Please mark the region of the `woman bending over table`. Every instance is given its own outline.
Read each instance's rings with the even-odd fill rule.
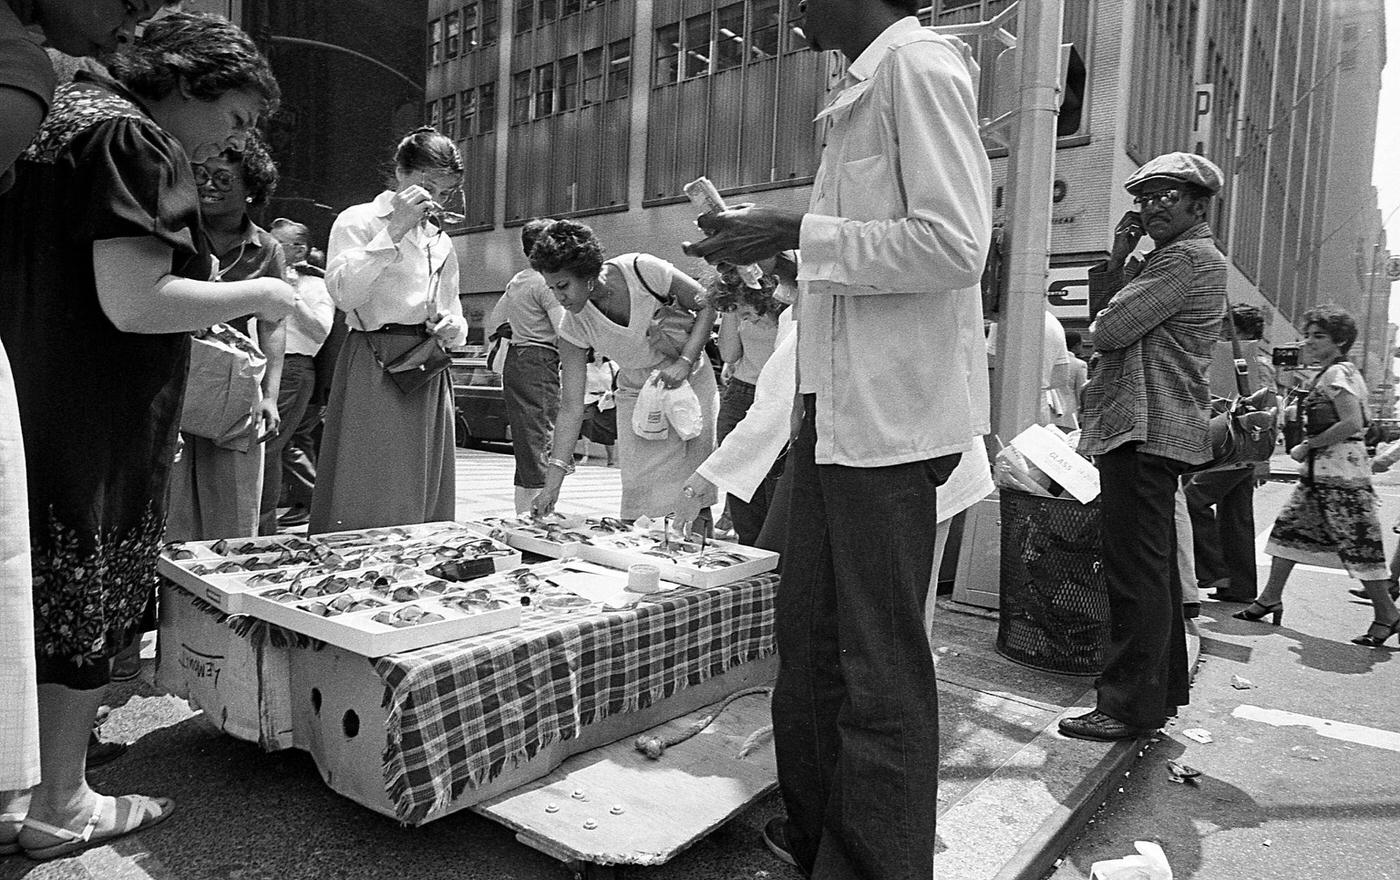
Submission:
[[[200,229],[198,196],[191,168],[233,145],[241,147],[260,116],[276,107],[279,92],[269,66],[245,33],[218,16],[177,13],[151,23],[140,38],[109,62],[115,81],[83,76],[57,90],[50,116],[17,164],[15,188],[0,201],[0,336],[25,352],[13,362],[27,461],[39,696],[41,783],[26,798],[9,796],[0,803],[0,852],[22,850],[34,859],[53,859],[165,820],[174,806],[168,799],[129,795],[115,798],[96,795],[85,780],[86,747],[114,653],[129,640],[153,589],[165,518],[165,499],[187,369],[190,331],[251,313],[275,321],[290,313],[294,292],[280,277],[221,284],[208,282],[212,262]]]
[[[468,331],[459,300],[459,267],[452,241],[440,228],[440,209],[460,188],[463,165],[454,143],[431,127],[422,127],[403,138],[395,153],[395,188],[383,191],[374,201],[349,208],[336,219],[330,234],[326,284],[337,306],[344,311],[351,331],[338,356],[325,421],[308,531],[314,533],[455,519],[454,410],[450,371],[442,369],[417,388],[402,390],[384,368],[431,338],[443,351],[463,346]]]
[[[604,261],[602,246],[588,225],[561,219],[544,231],[530,254],[531,266],[541,273],[566,312],[560,326],[561,400],[544,487],[532,506],[537,516],[553,511],[565,476],[573,472],[572,454],[584,416],[588,348],[592,348],[618,364],[616,403],[622,490],[620,517],[629,521],[643,515],[656,519],[671,514],[675,493],[714,449],[717,388],[713,369],[703,350],[716,316],[713,309],[700,303],[704,293],[700,284],[664,260],[647,254],[624,254]],[[665,439],[640,439],[631,427],[638,393],[655,370],[667,389],[689,382],[699,399],[703,424],[700,436],[686,442],[670,429]],[[703,491],[696,527],[708,528],[715,492],[713,486]]]

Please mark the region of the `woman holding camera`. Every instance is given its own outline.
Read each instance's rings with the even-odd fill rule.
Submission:
[[[455,515],[454,409],[447,351],[464,345],[468,330],[459,299],[459,264],[450,238],[441,230],[442,206],[460,188],[463,164],[454,142],[431,127],[421,127],[402,139],[395,153],[395,185],[371,201],[341,212],[330,232],[326,284],[337,307],[344,311],[351,331],[338,357],[325,421],[309,527],[313,533],[453,519]]]
[[[703,287],[665,260],[646,254],[625,254],[604,261],[601,244],[587,225],[561,219],[542,232],[529,257],[567,313],[560,324],[561,399],[544,486],[532,507],[537,515],[554,509],[564,477],[574,470],[571,456],[583,422],[588,348],[592,348],[618,363],[616,402],[622,489],[621,519],[669,516],[677,490],[714,449],[717,390],[714,372],[703,350],[714,322],[715,310],[702,304]],[[666,389],[689,383],[699,400],[702,423],[701,434],[688,442],[670,429],[665,439],[641,439],[631,427],[639,392],[655,371]],[[697,526],[707,528],[716,494],[713,487],[703,490]]]
[[[1384,555],[1376,498],[1370,479],[1371,467],[1364,445],[1366,381],[1346,356],[1358,333],[1354,318],[1337,306],[1323,305],[1305,312],[1303,358],[1322,365],[1301,408],[1306,438],[1290,449],[1290,456],[1301,464],[1299,483],[1273,526],[1265,552],[1274,557],[1268,582],[1255,601],[1233,617],[1254,622],[1269,616],[1275,626],[1281,622],[1283,611],[1282,593],[1288,577],[1297,562],[1343,569],[1361,581],[1374,610],[1374,619],[1367,632],[1351,640],[1357,644],[1379,648],[1393,635],[1400,634],[1400,611],[1387,593],[1391,582]]]

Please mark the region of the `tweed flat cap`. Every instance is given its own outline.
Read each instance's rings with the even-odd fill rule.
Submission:
[[[1148,183],[1168,182],[1193,184],[1204,189],[1213,195],[1220,190],[1223,179],[1222,171],[1211,161],[1200,155],[1182,152],[1171,152],[1151,159],[1130,176],[1124,184],[1125,189],[1132,194]]]

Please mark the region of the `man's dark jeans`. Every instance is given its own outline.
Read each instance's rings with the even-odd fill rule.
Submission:
[[[772,704],[780,784],[788,814],[788,838],[797,862],[815,878],[867,878],[871,880],[927,880],[932,877],[938,780],[938,713],[935,671],[922,621],[930,577],[936,525],[936,489],[955,468],[959,455],[887,467],[865,468],[815,464],[815,401],[805,396],[803,423],[788,457],[791,508],[775,627],[781,665]]]
[[[1255,469],[1251,466],[1201,473],[1192,477],[1184,488],[1193,530],[1194,556],[1198,584],[1202,587],[1217,585],[1219,581],[1229,581],[1219,585],[1235,598],[1254,598],[1257,594],[1257,577],[1253,504]]]
[[[1158,728],[1190,699],[1180,577],[1175,561],[1174,499],[1178,482],[1186,467],[1182,462],[1137,451],[1137,444],[1129,444],[1097,457],[1101,486],[1102,562],[1109,602],[1111,633],[1103,671],[1097,682],[1099,710],[1126,724],[1147,729]]]

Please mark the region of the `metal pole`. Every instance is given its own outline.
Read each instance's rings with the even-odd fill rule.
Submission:
[[[377,67],[399,79],[419,93],[425,92],[423,84],[416,82],[401,72],[381,61],[358,51],[338,45],[317,40],[280,35],[271,35],[266,38],[269,42],[317,48],[346,54]]]
[[[1007,289],[998,327],[997,363],[998,404],[993,426],[1004,442],[1040,419],[1050,230],[1060,78],[1060,49],[1063,17],[1062,0],[1021,0],[1017,41],[1021,52],[1018,89],[1019,116],[1009,158],[1006,207]]]

